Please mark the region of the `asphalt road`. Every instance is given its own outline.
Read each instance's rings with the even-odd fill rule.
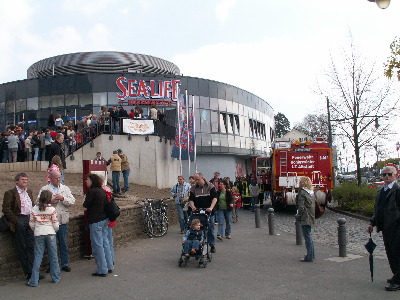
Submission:
[[[375,281],[371,283],[367,256],[353,256],[349,253],[350,258],[338,258],[338,249],[334,247],[315,243],[316,259],[313,263],[303,263],[298,260],[305,254],[305,246],[296,246],[294,234],[276,230],[274,236],[268,235],[267,220],[261,217],[261,228],[255,228],[254,213],[242,210],[237,224],[233,224],[232,240],[217,241],[217,250],[207,268],[198,268],[196,260],[191,260],[185,268],[178,268],[178,261],[181,251],[181,237],[177,226],[173,226],[165,237],[152,239],[141,239],[116,249],[116,267],[114,273],[104,278],[91,277],[91,273],[95,271],[95,262],[83,260],[72,264],[72,273],[63,272],[61,282],[57,284],[51,283],[48,274],[46,279],[40,282],[40,287],[36,288],[25,286],[25,281],[19,280],[0,286],[0,299],[171,299],[321,299],[399,299],[400,292],[385,292],[384,287],[391,271],[386,260],[375,260]]]

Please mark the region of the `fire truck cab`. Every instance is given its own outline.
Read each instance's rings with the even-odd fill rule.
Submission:
[[[311,180],[317,201],[321,204],[325,206],[330,196],[334,181],[332,165],[332,149],[327,142],[318,137],[315,141],[309,141],[301,142],[296,140],[293,144],[289,141],[281,141],[275,142],[273,152],[273,169],[272,180],[273,188],[272,203],[275,209],[281,209],[286,207],[295,205],[297,193],[299,187],[298,183],[301,176],[308,176]]]

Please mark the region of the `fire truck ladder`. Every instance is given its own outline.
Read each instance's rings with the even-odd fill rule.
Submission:
[[[279,158],[280,172],[280,177],[286,177],[288,176],[287,171],[288,167],[287,162],[288,164],[288,151],[281,151],[283,152],[283,156]]]

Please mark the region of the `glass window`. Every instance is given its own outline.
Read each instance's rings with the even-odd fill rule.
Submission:
[[[217,147],[215,146],[220,146],[220,135],[218,134],[212,134],[212,146]]]
[[[199,108],[204,108],[209,109],[210,107],[210,101],[209,97],[205,97],[201,96],[200,99]]]
[[[39,108],[38,104],[39,102],[39,98],[37,97],[33,97],[35,98],[27,98],[27,110],[38,110]]]
[[[233,108],[233,104],[232,101],[226,101],[226,110],[228,113],[232,113],[233,111],[232,112]]]
[[[92,106],[93,101],[92,100],[92,94],[79,94],[79,106],[82,107]]]
[[[51,98],[51,107],[54,108],[64,108],[64,95],[52,95]]]
[[[228,136],[226,135],[220,135],[221,148],[222,147],[228,147]]]
[[[210,115],[210,111],[208,110],[202,109],[201,112],[201,125],[200,123],[201,128],[201,132],[209,133],[211,132]]]
[[[243,105],[242,104],[238,104],[238,114],[240,115],[244,115],[243,110]]]
[[[93,105],[102,106],[106,106],[107,104],[107,93],[94,93],[93,96]]]
[[[226,100],[224,99],[218,99],[219,106],[219,110],[222,112],[223,112],[227,111],[226,104]]]
[[[17,112],[21,112],[26,110],[27,108],[26,99],[17,99],[15,103],[15,111]]]
[[[197,131],[201,132],[201,129],[200,125],[201,121],[201,111],[199,109],[195,109],[195,129],[196,133]]]
[[[78,106],[78,95],[76,94],[66,94],[65,97],[65,105],[66,107],[71,106]]]
[[[215,132],[218,133],[219,131],[219,125],[218,127],[219,121],[218,112],[214,111],[212,111],[210,112],[211,116],[211,132]]]
[[[43,97],[39,97],[39,105],[41,109],[46,108],[50,108],[50,102],[51,104],[50,97],[51,96],[41,96]]]
[[[239,117],[238,115],[234,115],[234,126],[235,124],[234,128],[235,134],[240,134],[240,128]]]
[[[108,106],[111,107],[113,105],[117,105],[119,100],[119,98],[117,96],[117,92],[109,92],[108,95]]]
[[[209,134],[203,134],[202,136],[202,140],[201,145],[204,146],[211,146],[211,135]]]
[[[193,100],[194,104],[194,106],[195,110],[199,108],[199,102],[200,100],[199,96],[194,96],[192,100]]]
[[[218,99],[216,98],[210,98],[210,109],[213,110],[218,110]]]
[[[220,120],[219,125],[221,134],[222,133],[227,133],[226,115],[225,113],[220,113]]]
[[[227,114],[228,119],[227,122],[228,129],[228,133],[233,134],[234,134],[233,125],[233,115],[231,114]]]

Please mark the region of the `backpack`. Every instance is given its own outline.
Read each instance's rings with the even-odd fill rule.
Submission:
[[[315,219],[316,219],[320,218],[323,214],[324,213],[324,209],[316,200],[315,202]]]
[[[120,214],[120,209],[112,197],[111,201],[107,201],[105,205],[105,211],[106,215],[110,222],[112,222],[116,220]]]

